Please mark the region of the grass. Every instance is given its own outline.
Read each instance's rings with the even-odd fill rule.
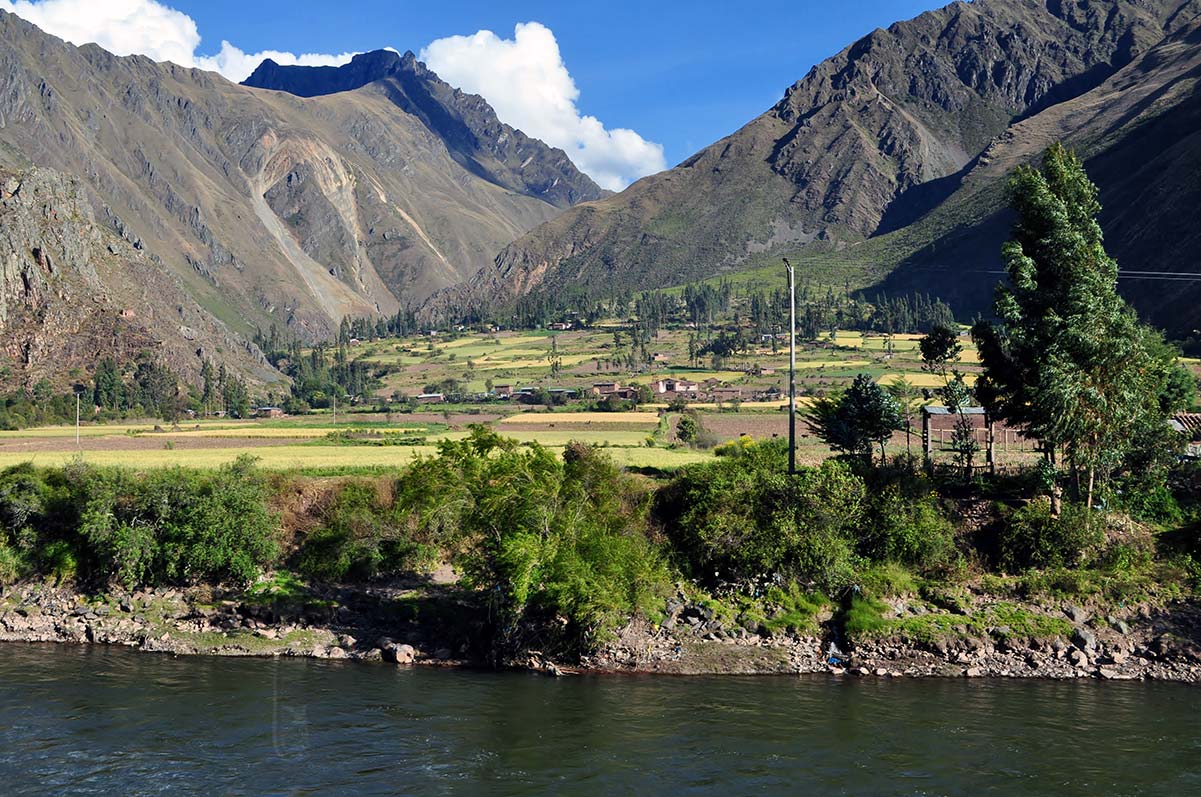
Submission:
[[[1046,615],[1010,602],[998,602],[965,614],[935,612],[901,617],[888,617],[890,610],[886,603],[867,594],[854,598],[845,616],[845,630],[852,639],[886,638],[897,637],[911,642],[932,643],[940,639],[963,637],[1011,637],[1021,639],[1046,639],[1071,636],[1072,626],[1065,618]]]
[[[29,453],[0,451],[0,468],[31,462],[41,466],[59,466],[80,458],[89,464],[145,469],[176,466],[205,469],[213,469],[232,462],[243,454],[255,457],[259,466],[269,470],[319,472],[343,471],[354,472],[363,469],[404,467],[419,456],[431,456],[437,453],[437,446],[371,446],[281,445],[274,446],[191,449],[149,449],[130,451],[77,451],[71,450]],[[560,449],[568,442],[575,440],[611,445],[606,451],[621,466],[670,470],[684,465],[711,459],[711,453],[685,449],[649,448],[645,446],[646,432],[617,433],[618,437],[576,432],[546,435],[542,434],[518,435],[529,438],[524,442],[536,441],[552,449]]]
[[[656,412],[602,412],[596,413],[580,412],[520,413],[503,418],[498,423],[498,429],[507,433],[510,427],[534,424],[563,423],[585,423],[600,426],[621,424],[625,425],[644,424],[651,428],[658,424],[660,418]]]

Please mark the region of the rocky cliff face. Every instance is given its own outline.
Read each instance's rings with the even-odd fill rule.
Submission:
[[[957,304],[964,315],[989,311],[1001,263],[1000,252],[1011,222],[1002,191],[1007,176],[1016,166],[1036,160],[1051,142],[1065,141],[1084,158],[1091,178],[1100,186],[1106,246],[1125,272],[1119,282],[1120,291],[1151,321],[1185,338],[1197,328],[1197,303],[1201,296],[1194,253],[1201,247],[1201,231],[1195,223],[1201,197],[1201,92],[1201,19],[1194,19],[1091,91],[1020,120],[992,142],[960,177],[954,193],[923,219],[880,240],[879,247],[901,253],[879,289],[893,294],[931,287]]]
[[[128,363],[144,352],[195,382],[205,359],[220,361],[257,383],[280,380],[254,345],[230,331],[197,304],[136,242],[132,243],[98,225],[82,184],[53,170],[35,169],[22,173],[0,173],[0,366],[4,367],[0,387],[29,386],[46,377],[61,389],[91,373],[98,360],[107,355]]]
[[[234,85],[216,75],[137,57],[119,58],[95,46],[72,47],[14,16],[0,11],[0,165],[14,170],[38,166],[77,176],[100,225],[155,256],[201,306],[239,333],[275,323],[309,339],[327,337],[342,317],[389,313],[470,276],[517,236],[558,214],[561,207],[595,189],[562,155],[502,127],[481,100],[456,93],[411,59],[392,59],[393,75],[350,91],[310,98]],[[446,93],[445,107],[420,97],[418,87],[433,99]],[[465,142],[469,132],[475,143],[474,156]]]
[[[1201,11],[1199,0],[978,0],[957,3],[872,33],[811,70],[770,111],[670,171],[644,179],[617,196],[571,210],[505,248],[491,266],[472,279],[472,289],[442,301],[449,304],[490,301],[537,289],[665,286],[722,273],[766,253],[795,251],[806,247],[839,248],[908,224],[942,201],[955,188],[957,177],[982,149],[1013,122],[1091,90]]]
[[[492,108],[482,97],[465,93],[448,85],[409,52],[402,56],[390,50],[379,50],[355,56],[349,64],[339,67],[281,66],[267,59],[242,85],[283,91],[303,97],[313,97],[355,90],[372,85],[398,107],[419,119],[444,142],[452,157],[467,169],[503,187],[541,199],[559,208],[601,198],[606,193],[577,169],[565,153],[500,122]]]

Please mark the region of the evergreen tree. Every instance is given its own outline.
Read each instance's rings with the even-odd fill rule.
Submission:
[[[1043,442],[1049,463],[1054,467],[1063,456],[1076,494],[1091,506],[1096,489],[1103,486],[1134,442],[1132,430],[1162,425],[1163,411],[1158,400],[1175,365],[1158,334],[1141,325],[1116,289],[1118,265],[1105,251],[1097,217],[1100,210],[1097,191],[1076,155],[1057,143],[1046,152],[1040,168],[1020,167],[1010,182],[1010,201],[1018,216],[1011,239],[1002,249],[1010,282],[999,287],[995,309],[1002,325],[980,322],[973,331],[985,370],[977,391],[986,408]],[[1052,501],[1058,511],[1059,490],[1053,489]]]
[[[824,397],[817,400],[806,415],[806,420],[817,436],[834,450],[864,456],[868,464],[872,463],[874,446],[879,445],[882,462],[885,457],[885,444],[895,431],[902,428],[903,420],[900,407],[896,399],[866,374],[859,374],[847,391],[837,398]]]

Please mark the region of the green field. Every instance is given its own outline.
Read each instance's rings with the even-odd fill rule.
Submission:
[[[426,388],[454,380],[467,393],[484,393],[488,386],[566,388],[587,391],[596,381],[617,381],[624,385],[651,385],[663,378],[681,378],[715,387],[741,388],[744,402],[770,389],[787,390],[788,346],[781,340],[773,353],[770,343],[755,341],[748,350],[719,360],[709,357],[689,358],[689,337],[695,332],[681,328],[663,329],[646,347],[650,362],[629,367],[630,336],[619,329],[599,328],[586,330],[505,332],[411,337],[378,341],[353,348],[350,355],[378,367],[383,385],[375,393],[380,397],[421,394]],[[896,335],[891,338],[842,330],[797,346],[798,388],[802,394],[823,393],[843,387],[859,372],[878,377],[905,373],[914,381],[929,382],[930,376],[923,372],[917,347],[918,335]],[[961,367],[969,373],[978,369],[978,358],[969,338],[964,337]]]
[[[352,347],[352,356],[377,365],[384,386],[377,391],[381,399],[397,394],[415,395],[447,379],[458,379],[466,391],[484,392],[486,384],[578,388],[587,398],[564,407],[526,407],[514,401],[489,401],[476,405],[421,405],[412,412],[377,412],[368,407],[340,409],[337,425],[329,411],[279,419],[186,421],[175,427],[153,422],[83,425],[77,446],[74,426],[61,426],[0,433],[0,467],[27,461],[55,465],[79,456],[91,463],[146,468],[170,466],[215,467],[248,453],[268,469],[337,470],[402,466],[418,456],[435,453],[438,441],[463,439],[471,424],[482,422],[522,444],[536,443],[557,450],[574,441],[601,446],[621,465],[667,470],[713,457],[712,452],[680,446],[673,436],[675,418],[663,396],[633,412],[592,411],[589,390],[595,381],[650,385],[666,377],[682,378],[701,384],[703,391],[718,387],[740,388],[743,398],[732,405],[711,400],[692,403],[714,443],[744,434],[761,438],[786,436],[787,346],[758,345],[715,363],[710,357],[689,363],[687,329],[664,330],[647,346],[653,362],[631,369],[624,352],[630,336],[616,328],[591,330],[475,333],[380,340]],[[922,370],[916,335],[881,336],[841,331],[798,347],[798,406],[803,410],[814,397],[844,388],[858,373],[867,373],[885,384],[903,376],[920,387],[938,387],[942,379]],[[806,434],[802,420],[800,459],[820,462],[830,451]],[[976,353],[965,336],[962,368],[973,382],[978,370]],[[559,369],[551,374],[552,342]],[[901,451],[903,436],[891,445]]]

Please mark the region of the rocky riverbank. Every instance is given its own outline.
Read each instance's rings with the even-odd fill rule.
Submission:
[[[438,635],[438,615],[419,618],[420,602],[406,600],[411,591],[400,589],[332,589],[298,600],[261,599],[206,587],[187,589],[152,589],[90,597],[71,590],[39,585],[24,585],[8,589],[0,600],[0,641],[112,644],[177,655],[286,656],[445,665],[464,664],[469,660],[467,640],[461,639],[464,626],[445,617],[447,628],[457,629],[457,633]],[[456,607],[449,601],[438,609],[444,614]]]
[[[852,641],[841,638],[833,615],[809,633],[772,634],[722,619],[712,608],[673,598],[660,625],[634,620],[595,653],[578,663],[564,664],[533,650],[514,657],[510,665],[553,673],[611,672],[681,674],[794,674],[807,673],[883,677],[988,677],[1148,679],[1194,682],[1201,680],[1201,609],[1190,602],[1130,605],[1107,610],[1074,604],[1014,604],[978,597],[972,605],[950,613],[917,601],[893,601],[883,627]],[[90,596],[40,583],[8,588],[0,598],[0,641],[112,644],[177,655],[295,656],[408,665],[469,666],[484,663],[473,646],[480,627],[473,607],[458,600],[450,590],[391,587],[323,590],[296,601],[229,593],[214,588],[158,589]],[[980,617],[1018,617],[1022,624],[981,626]],[[831,659],[831,641],[838,650]]]
[[[829,673],[837,675],[892,677],[1008,677],[1077,679],[1201,681],[1201,608],[1189,600],[1114,606],[1054,602],[1016,603],[990,595],[965,592],[954,612],[921,600],[895,600],[886,605],[879,627],[848,639],[836,616],[824,620],[813,634],[775,636],[725,622],[704,606],[669,603],[668,630],[637,623],[628,626],[618,638],[585,662],[587,668],[611,671],[688,674]]]

